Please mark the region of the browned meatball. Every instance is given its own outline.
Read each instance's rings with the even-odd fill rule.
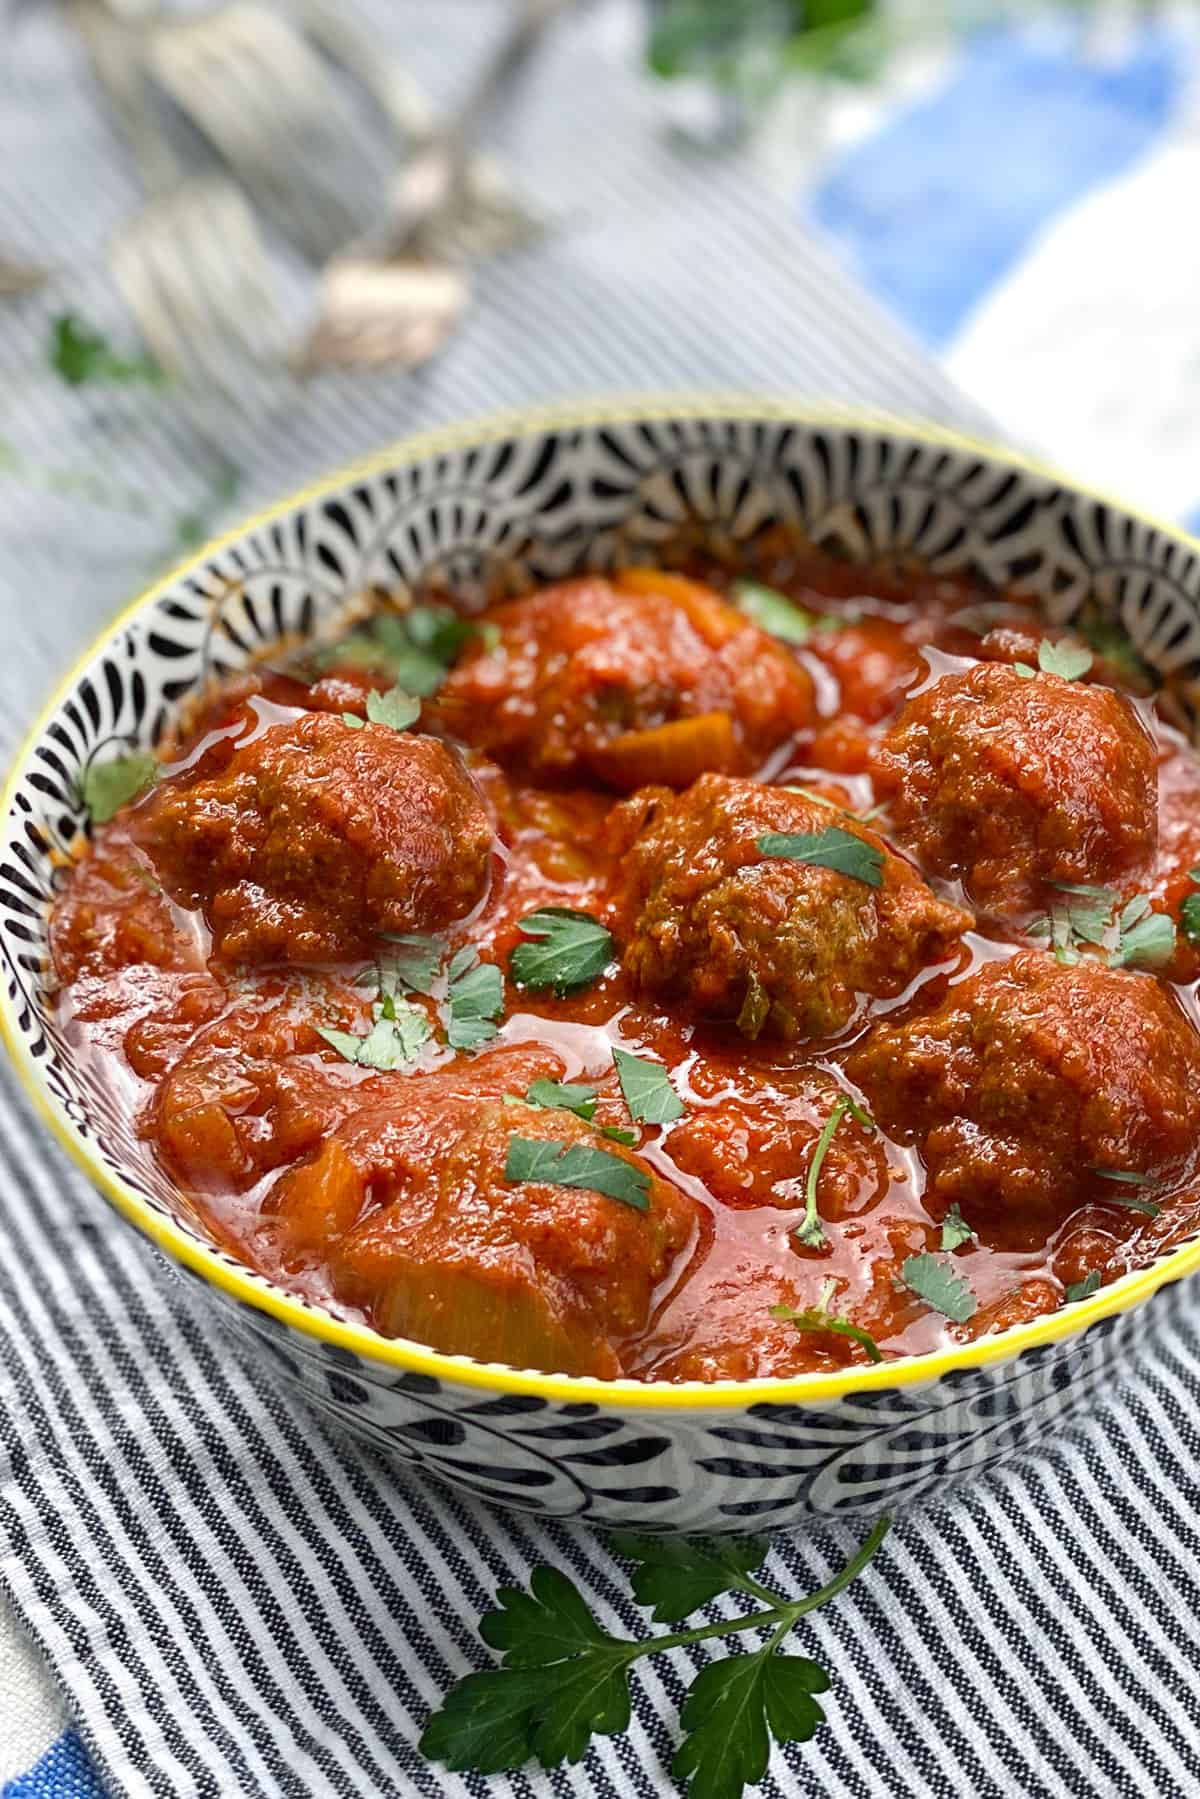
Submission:
[[[1145,1197],[1141,1179],[1170,1184],[1192,1173],[1200,1146],[1200,1038],[1171,994],[1149,976],[1110,969],[1094,958],[1066,967],[1039,951],[1024,951],[1007,960],[991,962],[950,990],[935,1010],[900,1023],[879,1022],[847,1059],[847,1072],[866,1094],[877,1121],[898,1140],[917,1146],[927,1166],[930,1210],[939,1216],[956,1200],[968,1221],[1006,1247],[1040,1246],[1064,1216],[1088,1201],[1117,1207],[1121,1199]],[[1127,1185],[1108,1179],[1097,1170],[1134,1175]]]
[[[435,931],[468,912],[486,889],[493,832],[483,800],[456,755],[441,743],[372,723],[354,729],[335,716],[316,713],[270,727],[238,749],[221,740],[192,769],[161,784],[137,815],[137,830],[167,888],[181,904],[204,907],[217,951],[231,960],[307,962],[365,955],[379,933]]]
[[[554,1052],[504,1049],[475,1059],[468,1075],[456,1069],[401,1083],[403,1095],[376,1081],[359,1090],[364,1101],[312,1161],[284,1176],[270,1206],[295,1243],[312,1218],[340,1300],[363,1309],[382,1332],[410,1337],[446,1351],[552,1371],[612,1377],[619,1373],[618,1346],[647,1326],[653,1292],[696,1229],[696,1204],[633,1155],[570,1114],[504,1102],[501,1092],[524,1090],[532,1078],[562,1072]],[[647,1208],[642,1211],[602,1192],[544,1181],[508,1181],[504,1171],[513,1137],[587,1146],[640,1171],[648,1179]]]
[[[622,791],[655,781],[682,787],[706,769],[751,773],[772,748],[812,722],[814,693],[809,675],[796,659],[708,588],[678,576],[632,570],[611,580],[584,577],[493,608],[486,619],[498,634],[491,645],[483,634],[444,684],[436,710],[447,730],[505,763],[545,780],[594,779]]]
[[[891,853],[875,832],[790,790],[708,774],[681,795],[651,790],[619,807],[612,826],[618,840],[635,832],[622,860],[612,900],[625,969],[639,988],[684,1004],[701,1017],[736,1021],[743,1032],[793,1039],[836,1034],[855,1016],[860,996],[893,997],[924,967],[953,955],[958,937],[972,922],[965,912],[938,899],[903,860]],[[832,869],[764,854],[757,840],[765,833],[821,834],[832,828],[850,834],[877,852],[880,885]]]
[[[1003,664],[991,663],[943,676],[907,704],[877,752],[876,771],[898,833],[932,874],[961,878],[970,896],[988,912],[1003,913],[1039,906],[1045,882],[1106,883],[1119,879],[1154,850],[1156,834],[1156,748],[1130,700],[1110,689],[1040,673],[1030,678]]]

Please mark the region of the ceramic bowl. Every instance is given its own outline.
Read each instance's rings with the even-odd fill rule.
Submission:
[[[841,1372],[739,1383],[659,1385],[523,1372],[441,1353],[337,1319],[243,1267],[191,1224],[126,1116],[63,1039],[48,995],[45,916],[51,893],[84,839],[76,782],[89,759],[113,745],[153,745],[183,698],[212,677],[236,670],[281,639],[306,633],[356,594],[443,584],[469,595],[502,569],[534,582],[656,554],[687,525],[728,546],[778,519],[856,559],[903,548],[936,570],[967,571],[1035,596],[1060,624],[1091,603],[1189,700],[1200,669],[1200,543],[1013,456],[922,425],[812,412],[781,403],[674,399],[494,421],[409,440],[286,501],[202,550],[129,606],[66,679],[26,744],[4,795],[0,879],[3,1033],[18,1071],[54,1133],[128,1222],[204,1292],[214,1309],[303,1400],[395,1458],[490,1499],[558,1516],[662,1530],[760,1530],[793,1526],[810,1516],[880,1512],[937,1492],[1047,1441],[1116,1374],[1179,1302],[1179,1280],[1200,1265],[1196,1241],[1055,1314],[944,1352]]]

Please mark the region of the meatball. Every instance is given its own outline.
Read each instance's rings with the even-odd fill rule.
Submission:
[[[896,997],[925,965],[947,960],[971,920],[964,911],[939,899],[877,835],[854,820],[788,789],[707,774],[681,795],[651,790],[619,807],[612,826],[618,851],[625,850],[611,900],[626,971],[637,988],[682,1003],[700,1017],[736,1021],[743,1033],[795,1039],[836,1034],[856,1016],[860,996]],[[859,839],[877,853],[880,885],[812,863],[764,855],[757,843],[764,832],[822,835],[831,828]]]
[[[812,722],[814,699],[811,678],[796,658],[708,588],[677,576],[634,570],[613,579],[576,579],[498,606],[488,614],[495,642],[482,635],[442,687],[436,714],[451,733],[541,781],[595,780],[622,791],[655,781],[682,787],[707,769],[749,773],[773,748]]]
[[[367,954],[378,934],[435,931],[466,913],[483,896],[489,873],[492,831],[484,801],[455,754],[439,742],[370,723],[354,729],[333,715],[315,713],[269,727],[233,749],[228,738],[213,746],[192,769],[162,783],[138,813],[139,834],[169,892],[184,905],[204,907],[216,951],[232,961],[305,963]]]
[[[1149,976],[1111,969],[1094,958],[1066,967],[1039,951],[1023,951],[1007,960],[990,962],[948,991],[936,1009],[900,1022],[880,1021],[846,1060],[847,1073],[861,1087],[878,1122],[900,1142],[917,1146],[927,1168],[926,1205],[938,1217],[957,1201],[967,1221],[1000,1247],[1038,1247],[1074,1209],[1093,1201],[1121,1215],[1120,1199],[1144,1195],[1144,1182],[1173,1183],[1194,1172],[1200,1129],[1200,1037],[1170,993]],[[1110,1177],[1129,1174],[1126,1187]]]
[[[891,795],[891,815],[898,833],[932,874],[959,878],[980,908],[998,914],[1038,907],[1046,882],[1103,883],[1119,880],[1154,851],[1156,839],[1156,750],[1131,701],[1110,689],[1040,673],[1029,679],[1005,664],[989,663],[943,676],[908,702],[877,752],[876,771],[881,790]]]
[[[562,1070],[553,1052],[502,1050],[476,1059],[467,1075],[454,1069],[405,1083],[402,1099],[371,1082],[356,1090],[363,1103],[310,1162],[284,1175],[269,1204],[294,1249],[327,1233],[326,1253],[337,1298],[364,1311],[386,1334],[410,1337],[445,1351],[552,1371],[613,1377],[620,1372],[617,1346],[646,1327],[655,1289],[696,1229],[696,1204],[625,1150],[571,1114],[512,1103],[501,1094]],[[504,1174],[510,1141],[515,1136],[589,1147],[639,1169],[649,1180],[646,1211],[594,1190],[537,1181],[509,1181]]]

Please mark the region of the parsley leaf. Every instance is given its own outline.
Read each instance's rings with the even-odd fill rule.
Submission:
[[[1065,1289],[1065,1299],[1067,1303],[1073,1303],[1091,1296],[1101,1286],[1101,1275],[1099,1270],[1092,1269],[1081,1281],[1068,1284]]]
[[[503,1011],[504,997],[503,975],[496,964],[481,962],[475,949],[468,947],[459,951],[451,961],[448,972],[447,1002],[449,1009],[447,1040],[452,1048],[474,1048],[496,1036],[497,1028],[495,1021]]]
[[[1030,925],[1028,935],[1048,937],[1057,960],[1065,966],[1079,962],[1079,944],[1101,946],[1112,924],[1112,916],[1120,898],[1115,890],[1105,887],[1064,883],[1050,883],[1064,897],[1052,905],[1048,915]]]
[[[856,879],[871,887],[882,886],[884,857],[881,850],[837,826],[830,826],[819,832],[807,833],[766,833],[757,838],[757,847],[764,856],[794,860],[816,867],[823,867]]]
[[[1094,1167],[1089,1171],[1096,1177],[1109,1182],[1137,1187],[1153,1185],[1156,1178],[1152,1175],[1136,1171],[1125,1171]],[[1107,1202],[1117,1204],[1144,1214],[1152,1218],[1157,1217],[1162,1209],[1156,1203],[1133,1194],[1113,1193]]]
[[[555,1140],[528,1139],[513,1135],[509,1140],[504,1172],[504,1179],[511,1182],[542,1182],[553,1185],[596,1191],[639,1210],[648,1210],[649,1174],[624,1159],[584,1144],[568,1144]]]
[[[1194,947],[1200,947],[1200,893],[1191,893],[1183,900],[1180,910],[1180,922],[1183,934],[1188,943]],[[1189,870],[1188,878],[1195,886],[1200,886],[1200,867]]]
[[[940,1247],[943,1252],[951,1252],[974,1238],[976,1234],[963,1218],[958,1203],[953,1203],[942,1222]]]
[[[368,694],[366,707],[368,719],[400,731],[406,731],[419,717],[421,709],[420,701],[396,686],[385,693],[372,691]]]
[[[387,671],[404,691],[425,699],[439,690],[449,668],[463,647],[481,628],[445,606],[419,605],[402,614],[381,613],[359,631],[319,652],[318,666],[328,667],[344,664]]]
[[[685,1107],[672,1085],[666,1068],[662,1064],[637,1056],[614,1045],[612,1052],[622,1092],[631,1115],[637,1121],[654,1124],[670,1123],[684,1114]]]
[[[1149,911],[1150,900],[1147,895],[1137,895],[1123,909],[1118,920],[1119,941],[1117,946],[1108,956],[1109,966],[1116,968],[1122,967],[1159,968],[1171,960],[1176,948],[1176,931],[1173,919],[1166,913]]]
[[[408,1002],[386,993],[373,1008],[374,1023],[366,1036],[318,1027],[318,1034],[347,1061],[381,1071],[392,1071],[415,1057],[431,1034],[429,1021],[424,1011]]]
[[[598,1090],[593,1086],[581,1083],[562,1083],[544,1079],[533,1081],[525,1097],[530,1104],[546,1109],[562,1109],[590,1122],[596,1111]]]
[[[552,988],[559,996],[590,982],[601,974],[613,955],[612,934],[590,914],[567,908],[545,907],[523,918],[518,926],[525,936],[537,941],[518,944],[510,954],[510,972],[517,985],[534,989]]]
[[[1057,675],[1068,681],[1079,679],[1091,668],[1094,658],[1091,650],[1068,641],[1054,643],[1044,639],[1038,645],[1038,664],[1040,671]]]
[[[847,1337],[863,1348],[870,1362],[879,1363],[884,1359],[874,1338],[868,1332],[845,1317],[831,1313],[830,1306],[836,1284],[831,1280],[826,1283],[816,1307],[803,1310],[798,1310],[782,1304],[770,1307],[770,1314],[774,1318],[792,1323],[799,1332],[832,1333]]]
[[[611,1636],[595,1622],[574,1585],[564,1576],[544,1566],[533,1571],[528,1593],[509,1587],[498,1594],[499,1609],[483,1617],[480,1634],[502,1657],[502,1666],[470,1675],[451,1691],[420,1737],[420,1751],[456,1771],[501,1772],[536,1757],[546,1766],[581,1758],[592,1735],[624,1730],[631,1714],[627,1672],[634,1662],[659,1652],[751,1629],[771,1632],[761,1649],[708,1664],[694,1680],[680,1715],[686,1734],[674,1761],[674,1773],[691,1780],[692,1799],[737,1799],[745,1784],[762,1778],[773,1736],[779,1742],[807,1740],[824,1718],[814,1696],[829,1690],[829,1676],[816,1661],[782,1652],[779,1644],[804,1615],[834,1598],[862,1572],[888,1532],[889,1521],[881,1519],[842,1569],[817,1591],[795,1600],[761,1584],[754,1574],[765,1554],[765,1544],[618,1535],[613,1550],[638,1562],[633,1588],[639,1603],[653,1606],[655,1619],[676,1621],[724,1591],[745,1591],[756,1603],[749,1614],[637,1640]]]
[[[446,951],[445,940],[436,936],[388,934],[385,940],[391,946],[381,959],[380,972],[385,991],[402,987],[428,996],[432,994]]]
[[[810,612],[771,587],[748,579],[736,581],[732,590],[733,601],[742,613],[767,633],[783,641],[798,645],[806,643],[814,630],[830,627],[835,621]]]
[[[156,780],[159,770],[157,759],[149,752],[135,751],[110,761],[89,763],[80,783],[80,798],[94,825],[108,823],[123,806],[147,790]]]
[[[809,1247],[821,1247],[827,1239],[817,1210],[817,1194],[820,1173],[834,1135],[843,1117],[849,1113],[864,1128],[873,1131],[875,1127],[870,1115],[845,1094],[835,1101],[819,1136],[809,1166],[805,1187],[806,1201],[805,1219],[791,1232],[800,1242]]]
[[[151,356],[144,354],[126,358],[115,352],[102,334],[86,325],[75,313],[67,312],[56,317],[51,326],[50,365],[67,384],[144,382],[157,385],[165,380],[163,370]]]
[[[971,1318],[977,1309],[978,1303],[965,1280],[960,1277],[949,1262],[930,1252],[907,1256],[902,1266],[900,1275],[904,1285],[917,1297],[953,1322],[963,1324]]]
[[[762,1566],[771,1546],[764,1540],[731,1538],[697,1539],[646,1536],[638,1533],[620,1532],[611,1534],[608,1540],[614,1553],[639,1563],[630,1580],[637,1605],[649,1607],[654,1622],[676,1622],[727,1591],[745,1589],[745,1576]]]

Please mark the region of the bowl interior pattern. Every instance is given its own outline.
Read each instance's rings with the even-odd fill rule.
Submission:
[[[897,1389],[886,1385],[815,1408],[769,1399],[660,1414],[664,1430],[647,1430],[647,1412],[574,1400],[565,1376],[494,1397],[452,1374],[465,1361],[415,1353],[408,1363],[339,1345],[320,1311],[243,1269],[180,1218],[176,1196],[123,1109],[64,1041],[49,994],[46,907],[86,838],[78,787],[91,759],[156,742],[182,699],[289,639],[317,631],[358,595],[449,589],[479,604],[501,575],[533,583],[662,555],[685,531],[726,549],[779,522],[856,561],[901,552],[945,573],[968,572],[1036,597],[1053,621],[1067,624],[1088,606],[1116,625],[1191,709],[1200,673],[1200,551],[1184,537],[1020,463],[933,431],[742,405],[688,412],[677,403],[519,425],[500,423],[413,442],[273,512],[177,571],[125,616],[70,680],[13,776],[0,846],[0,941],[9,1039],[67,1137],[97,1175],[136,1193],[142,1227],[157,1218],[176,1253],[186,1239],[216,1298],[266,1341],[282,1378],[407,1461],[426,1463],[475,1490],[555,1511],[654,1524],[732,1527],[792,1521],[806,1512],[877,1507],[885,1494],[908,1496],[1019,1449],[1102,1378],[1147,1308],[1102,1319],[1072,1338]],[[533,1444],[549,1410],[559,1419],[559,1438]]]

